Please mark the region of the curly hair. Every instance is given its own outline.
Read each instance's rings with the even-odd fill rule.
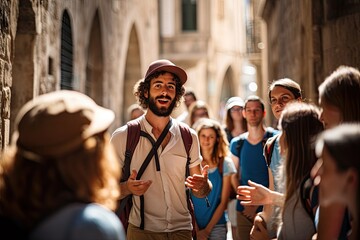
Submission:
[[[11,147],[9,151],[5,152],[0,163],[0,213],[11,218],[16,219],[28,229],[30,229],[44,217],[69,203],[75,202],[90,203],[98,203],[112,210],[116,208],[118,199],[120,195],[119,183],[121,174],[120,167],[109,139],[109,135],[104,132],[88,138],[81,147],[75,152],[67,156],[48,158],[43,158],[39,161],[30,160],[25,156],[15,147]]]
[[[149,105],[149,98],[144,96],[147,92],[148,94],[150,90],[150,84],[151,80],[165,74],[165,73],[169,73],[172,74],[176,84],[176,97],[175,95],[176,106],[178,106],[181,104],[182,98],[185,92],[185,87],[181,84],[180,80],[177,75],[174,74],[166,71],[158,71],[160,72],[156,72],[145,79],[141,79],[135,84],[134,89],[134,94],[138,101],[139,105],[145,109],[147,109]]]

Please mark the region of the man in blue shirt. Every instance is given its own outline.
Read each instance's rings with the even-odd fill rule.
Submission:
[[[256,96],[250,96],[246,99],[243,114],[244,118],[246,118],[248,131],[233,139],[230,144],[230,150],[235,166],[238,170],[238,174],[234,174],[232,181],[234,186],[236,187],[240,185],[248,185],[248,180],[251,180],[261,184],[267,187],[269,186],[269,178],[267,166],[263,154],[263,147],[266,140],[278,132],[272,128],[268,128],[264,125],[265,109],[262,99]],[[250,232],[253,225],[253,220],[256,213],[262,210],[262,207],[252,206],[242,206],[239,200],[236,207],[237,213],[237,227],[239,239],[250,239]]]

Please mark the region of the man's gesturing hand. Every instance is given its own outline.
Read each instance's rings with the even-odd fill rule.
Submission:
[[[211,190],[211,183],[208,179],[208,170],[209,166],[207,165],[205,165],[203,169],[201,171],[201,175],[199,174],[195,174],[191,176],[188,176],[186,180],[185,185],[191,189],[192,189],[194,195],[200,198],[202,198],[208,195]]]
[[[152,182],[151,180],[136,180],[137,172],[136,170],[132,170],[132,172],[129,178],[126,183],[126,184],[128,191],[135,195],[140,196],[144,194],[150,186]]]

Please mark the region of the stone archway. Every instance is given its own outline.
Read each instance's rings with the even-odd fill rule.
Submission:
[[[19,13],[17,23],[17,28],[15,40],[15,46],[14,53],[15,51],[12,67],[12,80],[11,97],[10,128],[10,137],[14,130],[15,119],[21,107],[35,96],[34,81],[34,53],[36,33],[35,13],[32,6],[32,1],[29,0],[19,1]]]
[[[103,56],[101,34],[101,28],[98,11],[97,10],[93,20],[90,35],[89,37],[90,41],[88,47],[88,55],[86,69],[86,75],[85,90],[86,94],[93,98],[96,103],[103,106],[103,97],[104,93],[103,88],[104,90],[103,83],[104,85],[103,76]]]
[[[236,88],[234,84],[234,76],[233,69],[230,67],[228,67],[223,78],[222,84],[221,87],[220,97],[219,114],[219,120],[221,120],[222,121],[224,116],[223,115],[225,110],[224,109],[225,104],[228,98],[229,98],[236,95]]]
[[[127,122],[129,119],[127,112],[127,108],[132,104],[136,102],[136,99],[133,94],[133,89],[136,82],[142,77],[140,65],[140,53],[138,35],[136,31],[135,26],[133,26],[130,33],[128,48],[126,60],[124,80],[123,95],[124,99],[123,104],[123,117],[122,119],[123,123]]]

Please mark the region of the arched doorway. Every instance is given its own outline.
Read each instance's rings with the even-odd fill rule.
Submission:
[[[226,101],[231,97],[236,95],[235,89],[236,89],[233,83],[234,81],[234,75],[233,71],[231,67],[228,67],[228,68],[225,73],[222,83],[221,88],[220,98],[219,113],[219,120],[221,120],[222,122],[224,115],[224,109]]]
[[[100,25],[99,14],[97,10],[93,20],[90,35],[89,37],[90,41],[88,47],[88,55],[86,69],[85,93],[95,100],[95,102],[100,105],[103,105],[103,53],[102,48],[101,29]]]
[[[21,107],[27,102],[33,98],[35,94],[34,81],[34,53],[36,34],[35,17],[35,13],[32,6],[32,1],[29,0],[19,1],[19,11],[15,41],[15,47],[14,52],[15,54],[12,66],[12,81],[10,110],[10,138],[14,130],[15,119]]]
[[[140,53],[138,37],[135,27],[133,26],[130,33],[126,62],[125,71],[124,81],[123,94],[124,98],[123,105],[123,116],[122,121],[125,122],[129,120],[129,118],[127,115],[127,108],[132,104],[136,102],[136,99],[133,94],[133,89],[136,82],[142,77],[141,73],[140,62]]]

